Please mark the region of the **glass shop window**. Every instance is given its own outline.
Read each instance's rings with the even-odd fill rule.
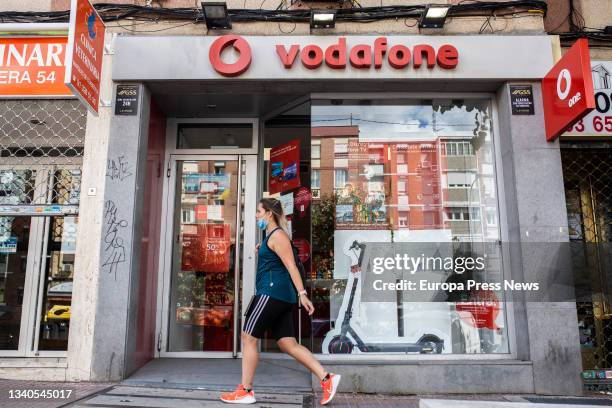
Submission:
[[[311,203],[311,271],[307,286],[315,301],[316,310],[309,327],[310,339],[308,346],[316,353],[361,355],[426,353],[477,354],[508,353],[506,312],[504,301],[492,302],[490,308],[479,309],[475,307],[478,294],[471,292],[454,295],[438,291],[414,294],[407,291],[377,292],[372,289],[375,279],[388,279],[392,282],[411,278],[408,272],[395,268],[391,272],[373,273],[377,259],[416,254],[434,257],[444,255],[455,261],[467,247],[473,255],[477,244],[495,243],[501,234],[493,222],[497,217],[497,198],[493,158],[492,109],[489,99],[434,99],[312,100],[311,111],[311,149],[335,152],[311,162],[311,188],[318,190]],[[489,256],[485,271],[469,270],[475,276],[486,275],[487,279],[499,279],[502,275],[500,257]],[[463,278],[446,269],[427,276],[445,282]]]

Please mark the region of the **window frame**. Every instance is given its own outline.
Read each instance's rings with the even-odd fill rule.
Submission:
[[[333,187],[335,191],[345,188],[348,182],[348,170],[345,168],[334,168],[334,183]],[[338,178],[338,174],[339,172],[343,172],[345,176],[344,179],[344,183],[341,187],[337,185]]]
[[[79,216],[79,204],[52,204],[56,205],[64,205],[68,207],[76,206],[78,211],[74,214],[49,214],[35,215],[19,213],[10,214],[6,213],[0,216],[30,216],[30,233],[26,263],[26,275],[24,283],[24,288],[18,350],[0,350],[0,357],[24,357],[28,358],[37,357],[67,357],[68,350],[38,350],[41,320],[44,295],[43,292],[46,287],[45,281],[47,265],[47,247],[50,237],[49,231],[52,217]],[[32,205],[42,205],[46,204],[45,194],[41,194],[42,190],[49,192],[55,182],[55,173],[59,170],[73,170],[78,169],[83,171],[81,164],[66,164],[50,165],[42,164],[27,167],[36,171],[36,188],[40,190],[36,194]],[[7,169],[14,170],[15,166],[8,165]],[[54,177],[49,177],[50,172]],[[70,330],[67,335],[70,337]]]
[[[311,110],[318,100],[329,100],[398,99],[486,99],[489,103],[491,114],[490,118],[492,125],[490,129],[494,187],[496,200],[495,208],[498,213],[498,221],[495,227],[498,234],[498,242],[508,241],[509,224],[506,212],[506,193],[504,187],[504,178],[501,151],[499,145],[500,130],[497,97],[496,93],[440,92],[409,92],[387,93],[365,92],[360,93],[354,92],[344,93],[310,93]],[[484,354],[464,354],[403,356],[378,354],[374,356],[364,356],[316,354],[322,361],[351,360],[367,361],[369,359],[384,361],[406,360],[411,361],[433,360],[450,358],[465,360],[495,360],[512,359],[517,357],[517,338],[514,307],[512,303],[504,303],[505,320],[508,339],[507,343],[508,349],[506,353]],[[507,277],[511,270],[510,257],[507,248],[502,248],[501,257],[503,279]],[[442,153],[446,156],[446,144]]]
[[[229,117],[227,118],[183,118],[167,117],[165,151],[167,155],[187,155],[192,154],[217,155],[256,154],[260,153],[258,149],[260,134],[260,118]],[[235,124],[238,123],[250,123],[252,126],[252,143],[250,148],[229,148],[207,149],[181,149],[177,148],[179,125],[188,124],[216,124],[220,125],[227,124]]]

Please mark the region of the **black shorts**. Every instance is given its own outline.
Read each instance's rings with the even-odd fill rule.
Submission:
[[[254,295],[247,308],[245,315],[245,322],[243,327],[243,331],[257,338],[262,338],[265,332],[269,330],[275,340],[285,337],[294,337],[293,312],[293,304],[273,298],[267,295]]]

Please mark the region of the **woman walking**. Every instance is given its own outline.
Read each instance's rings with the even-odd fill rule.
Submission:
[[[276,341],[280,349],[291,356],[307,368],[320,379],[323,392],[321,404],[325,405],[331,401],[335,394],[340,380],[340,375],[326,372],[308,349],[298,343],[294,337],[293,316],[293,306],[299,300],[310,316],[314,311],[314,306],[309,299],[296,264],[290,240],[286,231],[287,225],[281,202],[273,198],[260,199],[256,215],[258,228],[266,231],[266,236],[258,249],[258,258],[256,278],[256,293],[247,308],[242,335],[242,383],[232,392],[221,394],[221,400],[228,403],[239,403],[243,404],[256,403],[252,384],[259,357],[257,341],[269,330]]]

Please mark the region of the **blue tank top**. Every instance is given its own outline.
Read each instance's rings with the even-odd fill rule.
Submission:
[[[258,258],[256,278],[256,294],[263,294],[279,300],[291,303],[297,303],[297,296],[289,273],[279,256],[275,252],[269,248],[268,243],[269,238],[274,232],[281,228],[276,228],[265,237],[258,250]]]

